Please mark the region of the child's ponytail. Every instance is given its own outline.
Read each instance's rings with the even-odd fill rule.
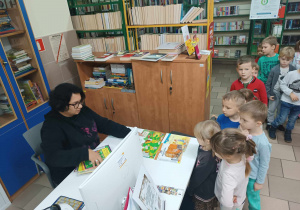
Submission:
[[[250,173],[251,169],[249,162],[251,157],[252,156],[257,153],[256,152],[255,146],[256,146],[255,142],[251,140],[251,136],[246,137],[240,130],[231,128],[227,128],[215,134],[211,139],[211,144],[213,152],[217,153],[220,155],[245,155],[246,159],[247,159],[246,164],[245,174],[247,177]]]
[[[252,140],[252,136],[250,135],[249,134],[246,138],[246,143],[245,147],[246,145],[245,151],[246,161],[247,159],[246,163],[245,176],[249,176],[250,172],[251,172],[251,168],[249,162],[252,161],[254,153],[255,155],[256,153],[256,148],[255,150],[256,145],[254,141]]]

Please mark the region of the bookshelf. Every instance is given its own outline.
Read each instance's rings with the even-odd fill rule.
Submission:
[[[121,36],[124,37],[124,43],[125,49],[128,49],[127,42],[126,30],[125,26],[122,0],[78,0],[68,0],[68,4],[70,12],[72,19],[73,25],[77,33],[79,39],[94,39],[102,37],[106,38],[113,37],[117,37]],[[96,18],[96,25],[89,27],[93,29],[83,29],[75,23],[74,18],[80,18],[83,16],[94,15],[99,14],[104,15],[100,18],[103,22],[100,27]],[[118,11],[120,12],[120,19],[115,22],[116,16],[109,15]],[[84,23],[79,23],[85,20],[82,20],[78,23],[84,25]],[[91,21],[85,21],[86,25]],[[120,45],[120,43],[117,44]]]
[[[144,25],[146,24],[138,25],[130,25],[130,15],[128,12],[128,8],[132,8],[134,7],[136,2],[134,0],[130,1],[123,0],[123,6],[125,19],[126,31],[127,40],[128,44],[127,45],[129,50],[134,50],[131,48],[139,49],[138,43],[139,39],[139,34],[138,30],[140,29],[149,28],[170,28],[173,32],[173,28],[177,29],[185,25],[197,27],[202,26],[206,27],[206,31],[208,29],[210,25],[213,21],[213,8],[214,2],[212,1],[200,1],[202,2],[197,1],[197,4],[192,3],[192,0],[190,4],[189,1],[171,1],[174,3],[182,3],[183,5],[183,9],[185,13],[193,6],[201,6],[205,8],[206,8],[204,17],[207,17],[203,19],[202,19],[197,23],[181,23],[171,24],[173,23],[165,24],[150,24]],[[209,33],[207,33],[207,40],[209,40]],[[205,49],[209,49],[209,44],[207,44],[207,48]],[[151,5],[146,5],[149,6]]]
[[[231,60],[235,60],[239,57],[235,57],[236,53],[240,55],[240,56],[248,54],[248,46],[250,34],[250,23],[249,19],[250,9],[251,0],[220,0],[215,2],[214,13],[214,22],[215,26],[214,33],[214,45],[215,53],[219,55],[214,57],[213,56],[213,60],[222,60],[226,59]],[[229,53],[229,55],[224,56]]]

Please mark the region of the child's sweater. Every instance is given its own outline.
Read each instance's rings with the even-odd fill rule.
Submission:
[[[215,194],[219,201],[224,207],[231,208],[234,206],[238,206],[242,205],[246,198],[246,191],[248,183],[249,178],[245,176],[245,173],[246,161],[244,156],[241,161],[238,163],[234,164],[230,164],[225,160],[223,159],[220,165],[220,169],[216,180],[215,189]],[[233,196],[237,196],[237,202],[235,205],[233,202]]]
[[[278,56],[280,55],[276,54],[272,57],[263,56],[258,60],[259,70],[260,68],[258,78],[259,79],[264,83],[266,84],[268,77],[270,72],[273,67],[279,64]]]
[[[294,60],[293,58],[293,63],[292,63],[296,68],[297,70],[300,69],[300,52],[296,52],[295,55]]]
[[[237,128],[241,125],[240,124],[239,122],[235,122],[231,121],[229,117],[227,117],[223,114],[222,114],[218,116],[217,121],[220,126],[221,129],[230,128]]]

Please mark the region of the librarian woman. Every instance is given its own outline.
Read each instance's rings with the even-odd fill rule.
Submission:
[[[45,157],[45,161],[50,170],[52,179],[55,185],[57,185],[62,181],[83,161],[90,160],[95,167],[100,164],[102,160],[101,156],[92,150],[97,147],[100,142],[98,133],[101,133],[114,136],[118,138],[124,138],[130,131],[131,129],[100,116],[86,106],[84,104],[85,95],[81,88],[68,83],[62,83],[55,88],[50,94],[49,103],[52,109],[50,112],[45,115],[45,119],[41,131],[41,135],[42,141],[41,146],[44,152]]]

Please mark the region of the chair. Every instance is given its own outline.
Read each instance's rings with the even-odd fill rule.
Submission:
[[[40,145],[42,141],[41,138],[41,130],[43,123],[44,122],[42,122],[33,127],[24,133],[23,136],[32,149],[33,149],[34,153],[31,157],[31,158],[35,163],[39,176],[43,170],[45,174],[46,174],[50,183],[53,188],[57,187],[56,186],[53,182],[51,176],[50,171],[48,167],[44,162],[39,159],[39,156],[44,153],[43,152],[42,149]],[[42,170],[41,172],[40,168],[41,166]]]

